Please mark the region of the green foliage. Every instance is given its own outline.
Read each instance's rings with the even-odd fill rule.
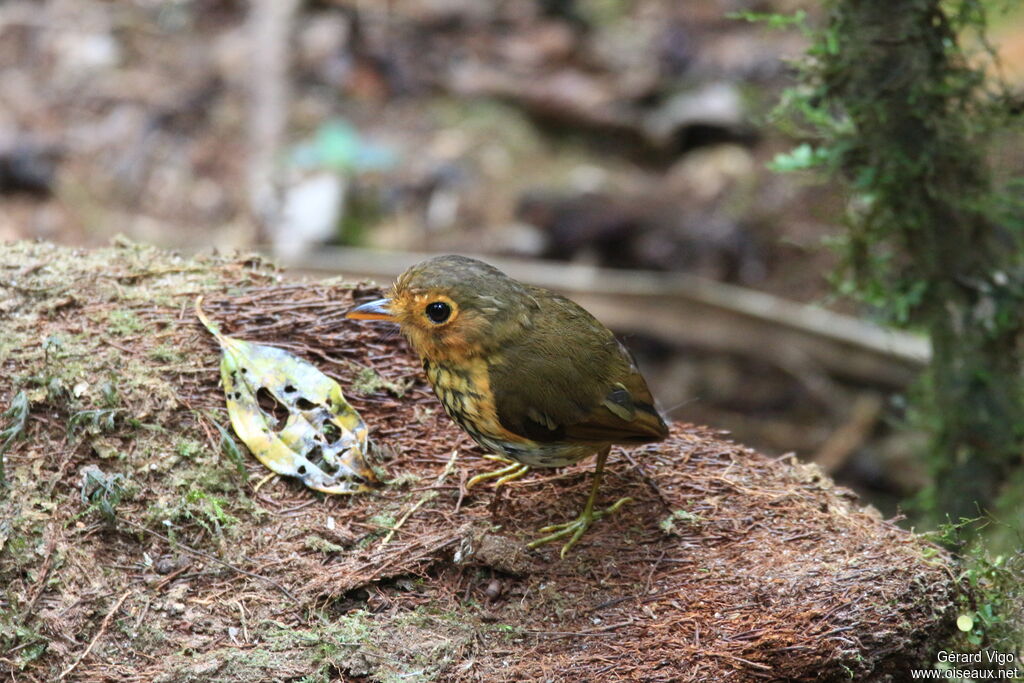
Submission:
[[[677,525],[688,527],[695,527],[705,521],[702,516],[680,509],[672,511],[672,513],[659,522],[659,527],[666,535],[678,534]]]
[[[8,409],[0,415],[8,421],[7,427],[0,431],[0,493],[6,489],[6,482],[4,462],[4,455],[16,439],[24,437],[29,411],[29,401],[25,391],[20,391],[13,399]]]
[[[110,332],[119,336],[127,336],[133,333],[141,331],[145,328],[144,324],[132,311],[119,309],[110,312],[107,321],[107,327]]]
[[[178,455],[184,458],[192,458],[201,452],[203,447],[200,442],[190,439],[181,439],[176,443],[175,450]]]
[[[11,659],[5,659],[15,669],[22,670],[32,662],[42,657],[47,650],[50,639],[36,630],[22,624],[20,619],[12,611],[0,609],[0,649]],[[12,670],[10,680],[15,680]]]
[[[95,434],[103,432],[112,432],[115,428],[115,419],[119,411],[115,409],[89,409],[76,412],[69,417],[66,428],[66,434],[69,441],[73,440],[77,432],[83,430]]]
[[[918,258],[938,220],[985,221],[988,215],[1015,215],[997,207],[1008,204],[1021,206],[1018,193],[991,190],[985,157],[992,131],[1014,125],[1014,101],[999,85],[985,78],[984,30],[987,24],[986,3],[970,0],[941,3],[937,0],[913,0],[901,8],[898,26],[887,3],[829,1],[827,25],[811,31],[802,13],[783,15],[742,13],[739,18],[760,21],[776,29],[794,25],[814,40],[806,59],[799,63],[799,85],[786,91],[772,118],[788,133],[806,140],[774,160],[771,167],[780,171],[817,170],[840,176],[852,194],[846,234],[841,242],[842,265],[840,290],[868,304],[883,320],[903,327],[920,323],[923,305],[939,292],[928,264]],[[1002,233],[1008,253],[1017,253],[1022,243],[1020,228]],[[978,36],[983,48],[971,55],[960,40],[966,31]],[[1014,295],[1019,302],[1019,279]],[[992,279],[986,284],[1001,289]],[[956,192],[949,193],[951,178]],[[986,247],[980,240],[971,245]]]
[[[97,466],[88,466],[84,469],[81,484],[81,500],[88,506],[83,514],[95,511],[99,513],[108,524],[113,524],[117,517],[117,507],[129,494],[124,476],[118,473],[108,475]]]
[[[103,397],[104,407],[108,409],[113,409],[118,407],[120,403],[120,398],[116,387],[113,382],[108,380],[103,383],[100,388],[102,399]]]
[[[984,40],[989,3],[976,0],[906,0],[896,12],[887,0],[828,0],[826,26],[809,32],[813,42],[799,68],[799,85],[787,91],[774,117],[790,133],[804,140],[772,165],[782,171],[818,170],[841,180],[849,194],[845,233],[839,241],[842,266],[836,277],[837,290],[862,302],[884,323],[923,330],[932,339],[933,357],[916,408],[930,434],[934,489],[922,499],[933,502],[933,519],[949,511],[955,518],[993,504],[1019,462],[1024,445],[1024,362],[1021,352],[1024,325],[1024,200],[1019,192],[1022,178],[1000,176],[988,161],[996,138],[1020,140],[1019,106],[1000,83],[986,76],[994,55]],[[798,15],[765,20],[777,26],[798,23]],[[965,35],[978,44],[977,50],[965,47]]]
[[[798,145],[788,152],[777,154],[770,164],[770,168],[777,172],[789,172],[811,170],[819,167],[829,158],[826,150],[815,148],[806,142]]]
[[[234,464],[237,475],[243,482],[247,480],[247,472],[245,466],[245,458],[241,449],[229,430],[222,425],[216,420],[210,420],[220,434],[220,446],[221,450],[229,459]]]
[[[961,652],[974,652],[986,649],[1004,653],[1024,654],[1024,551],[1020,550],[1021,543],[1013,552],[994,555],[980,543],[967,541],[967,537],[976,535],[976,531],[995,522],[983,519],[962,519],[957,523],[946,523],[931,535],[934,541],[948,547],[956,547],[962,550],[961,572],[958,578],[957,611],[952,617],[956,622],[957,628],[949,649]]]
[[[807,12],[801,9],[789,15],[776,13],[763,13],[748,11],[729,12],[726,17],[732,19],[738,19],[754,23],[761,23],[773,29],[784,29],[795,27],[799,29],[806,35],[811,35],[811,31],[807,25]]]
[[[226,508],[231,505],[229,500],[198,489],[189,489],[171,506],[159,504],[150,509],[148,516],[152,519],[158,520],[172,531],[173,524],[196,524],[215,537],[220,537],[234,528],[239,523],[239,519],[228,512]]]

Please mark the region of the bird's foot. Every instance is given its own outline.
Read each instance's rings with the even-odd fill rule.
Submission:
[[[526,474],[529,470],[528,466],[503,456],[488,454],[483,456],[484,458],[498,462],[505,463],[506,466],[496,470],[474,476],[466,483],[466,490],[470,489],[484,480],[497,479],[495,483],[495,489]]]
[[[596,511],[588,504],[576,519],[570,522],[546,526],[540,529],[540,532],[549,534],[527,544],[529,548],[533,549],[545,544],[570,536],[560,552],[560,557],[564,559],[568,551],[583,535],[594,521],[616,512],[627,503],[632,502],[633,498],[625,497],[620,499],[606,509]]]

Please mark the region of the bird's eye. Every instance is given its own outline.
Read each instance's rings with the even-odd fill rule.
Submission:
[[[432,302],[426,306],[425,312],[427,317],[435,324],[441,324],[448,320],[451,314],[452,310],[450,305],[444,302]]]

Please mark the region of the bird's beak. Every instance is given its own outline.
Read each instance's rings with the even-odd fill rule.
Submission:
[[[391,300],[387,298],[383,298],[362,304],[352,309],[345,314],[345,318],[360,320],[381,320],[395,322],[395,319],[390,308]]]

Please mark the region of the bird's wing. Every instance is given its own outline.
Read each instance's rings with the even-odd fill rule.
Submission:
[[[644,443],[663,440],[669,431],[654,406],[653,397],[630,355],[609,331],[578,306],[559,297],[560,314],[557,318],[565,328],[565,335],[532,333],[529,343],[519,344],[508,350],[501,361],[490,368],[489,373],[498,418],[504,428],[518,435],[540,442]]]

